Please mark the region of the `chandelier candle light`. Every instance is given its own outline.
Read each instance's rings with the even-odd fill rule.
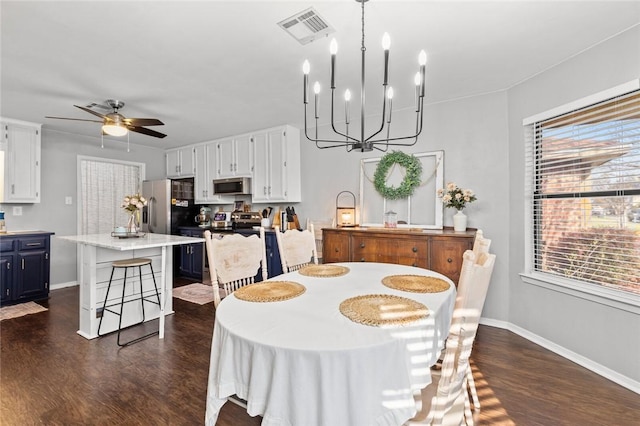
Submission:
[[[425,73],[427,58],[425,51],[421,51],[418,58],[419,70],[413,79],[416,86],[415,94],[416,129],[414,134],[398,137],[390,137],[390,133],[392,109],[392,101],[394,94],[393,88],[388,85],[390,40],[388,33],[384,33],[382,40],[382,45],[384,52],[383,94],[382,115],[380,126],[377,131],[365,137],[365,57],[364,4],[367,0],[354,0],[362,4],[361,78],[360,138],[349,135],[351,91],[347,89],[344,94],[345,132],[338,131],[335,124],[334,109],[336,67],[338,46],[334,38],[330,44],[331,65],[330,69],[331,95],[331,126],[334,133],[343,138],[329,139],[319,138],[318,133],[319,105],[320,84],[317,80],[313,86],[314,98],[315,136],[311,138],[308,133],[307,115],[310,63],[306,59],[303,65],[303,95],[305,122],[305,136],[312,141],[321,149],[339,147],[345,147],[347,151],[357,150],[364,152],[375,150],[386,151],[389,146],[413,146],[422,130],[423,120],[423,106],[425,91]],[[386,137],[377,137],[386,128]]]

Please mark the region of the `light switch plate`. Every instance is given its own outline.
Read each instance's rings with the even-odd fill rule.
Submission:
[[[13,216],[21,216],[22,214],[22,207],[20,206],[14,206],[13,209]]]

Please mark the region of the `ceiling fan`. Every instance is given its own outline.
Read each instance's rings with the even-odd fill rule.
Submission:
[[[139,133],[158,138],[163,138],[167,135],[141,126],[151,126],[164,125],[163,121],[153,118],[126,118],[118,111],[125,106],[124,101],[109,99],[105,101],[106,105],[94,103],[84,106],[74,105],[75,107],[101,118],[103,121],[85,119],[58,117],[48,116],[44,118],[95,122],[103,124],[102,128],[103,134],[107,134],[113,136],[122,136],[126,135],[128,131]],[[112,111],[104,114],[93,110],[92,108],[101,108],[106,111]]]

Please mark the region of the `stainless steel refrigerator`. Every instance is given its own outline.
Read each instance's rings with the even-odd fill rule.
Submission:
[[[143,182],[142,195],[149,200],[142,213],[142,230],[145,232],[165,234],[178,234],[178,227],[192,225],[195,217],[198,213],[199,207],[194,204],[193,195],[193,178],[172,180],[164,179]]]

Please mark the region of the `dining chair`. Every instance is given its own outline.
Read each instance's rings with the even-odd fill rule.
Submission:
[[[307,229],[313,229],[313,233],[315,238],[316,247],[316,251],[319,263],[323,263],[322,259],[323,255],[323,228],[335,228],[335,218],[322,220],[314,220],[308,218],[306,226]]]
[[[465,424],[473,424],[469,401],[468,389],[469,359],[495,263],[496,255],[482,252],[477,259],[472,250],[467,250],[463,256],[463,262],[449,335],[446,340],[444,352],[442,359],[431,371],[432,375],[432,383],[425,388],[416,398],[419,413],[407,425],[441,425],[445,416],[450,412],[460,414],[459,421],[465,420]]]
[[[310,224],[310,229],[300,231],[295,229],[282,232],[276,229],[276,238],[282,265],[283,273],[295,271],[308,264],[318,264],[316,248],[316,243],[314,233],[314,226]]]
[[[491,243],[491,239],[488,239],[484,237],[483,231],[479,229],[476,233],[476,236],[474,241],[473,250],[476,259],[476,263],[480,263],[485,259],[481,254],[483,253],[488,254]],[[472,397],[474,410],[480,409],[480,402],[478,397],[474,379],[470,364],[467,374],[468,387]]]
[[[221,300],[220,291],[224,290],[226,296],[244,286],[255,282],[255,277],[259,274],[264,281],[268,276],[266,257],[265,236],[264,228],[260,227],[258,235],[245,236],[238,234],[225,235],[220,238],[213,238],[211,232],[207,230],[204,234],[206,249],[214,295],[214,306],[217,308]]]

